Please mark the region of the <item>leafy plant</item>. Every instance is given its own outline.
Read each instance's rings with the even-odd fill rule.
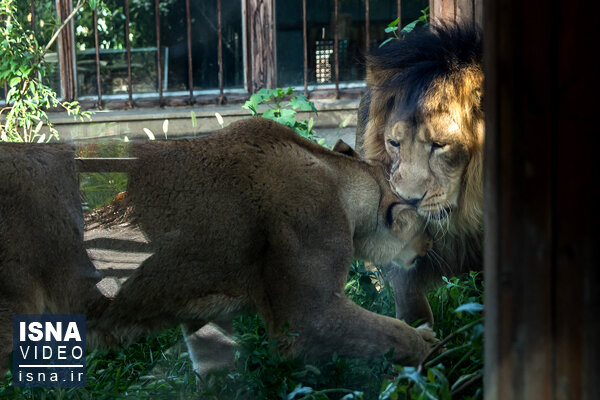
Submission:
[[[347,282],[345,288],[345,294],[362,307],[377,313],[390,316],[395,314],[395,304],[392,292],[386,284],[381,272],[377,267],[373,266],[366,267],[362,261],[355,260],[351,266]]]
[[[400,22],[399,18],[397,18],[388,24],[388,25],[385,29],[386,34],[391,32],[392,36],[388,38],[380,44],[379,48],[380,47],[393,40],[398,40],[411,32],[420,24],[420,26],[427,27],[429,24],[429,5],[425,9],[421,10],[421,16],[408,24],[400,30],[400,34],[398,34],[399,26]]]
[[[250,398],[306,400],[311,399],[449,399],[452,394],[454,398],[471,399],[481,398],[482,342],[481,300],[483,290],[480,273],[470,273],[457,278],[445,279],[445,285],[429,294],[436,322],[436,331],[446,349],[444,353],[423,361],[418,367],[395,366],[386,358],[367,361],[333,356],[329,359],[312,364],[280,356],[274,349],[276,343],[268,337],[262,320],[256,315],[237,318],[234,323],[239,350],[236,355],[235,369],[231,371],[218,371],[201,379],[198,386],[179,328],[169,329],[158,336],[141,341],[120,351],[92,352],[87,357],[86,388],[14,388],[9,374],[0,387],[0,398],[44,399],[49,398],[80,399],[159,398],[196,399],[246,399]],[[356,261],[350,273],[345,292],[354,300],[373,311],[391,315],[394,309],[389,286],[380,284],[381,275]]]
[[[278,88],[276,89],[267,89],[263,88],[256,93],[252,94],[249,100],[244,103],[243,108],[250,110],[253,116],[258,116],[276,121],[291,128],[300,135],[306,138],[311,138],[314,133],[312,129],[314,122],[312,117],[307,121],[297,121],[296,116],[297,110],[317,112],[314,104],[301,94],[294,94],[290,87],[286,90]],[[259,109],[260,105],[268,107],[265,111],[260,114]],[[283,103],[285,99],[288,103]]]
[[[460,394],[461,398],[468,399],[482,398],[481,382],[483,367],[483,318],[481,314],[483,310],[483,284],[480,272],[472,272],[462,277],[444,278],[445,285],[430,294],[429,298],[436,321],[436,334],[443,339],[437,347],[446,347],[445,351],[436,356],[433,352],[416,367],[406,367],[396,366],[396,377],[384,382],[379,399],[448,399],[455,398]]]
[[[45,61],[45,56],[56,40],[60,32],[84,4],[85,0],[79,0],[72,13],[56,30],[44,47],[39,44],[30,29],[24,27],[17,18],[16,0],[0,0],[0,20],[4,21],[0,26],[0,39],[3,43],[0,47],[0,83],[7,83],[9,88],[6,94],[6,106],[0,110],[0,117],[4,117],[0,124],[0,141],[25,142],[37,141],[42,142],[58,138],[58,133],[48,118],[47,110],[51,108],[61,108],[74,117],[80,119],[91,118],[91,113],[87,111],[82,111],[78,102],[60,100],[55,92],[49,87],[42,83],[42,78],[50,71],[48,65]],[[41,133],[41,129],[45,124],[48,128],[49,134]]]
[[[112,202],[116,195],[121,192],[126,190],[127,184],[127,174],[119,172],[102,173],[98,172],[80,173],[80,192],[84,211],[96,209]],[[126,157],[128,154],[128,146],[126,141],[116,140],[105,140],[83,145],[79,145],[75,155],[78,157],[105,157],[109,158],[114,157]]]

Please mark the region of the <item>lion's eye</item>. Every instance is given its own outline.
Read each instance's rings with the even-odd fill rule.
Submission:
[[[437,149],[441,149],[447,146],[444,144],[436,142],[432,142],[431,147],[432,151],[436,150]]]
[[[394,147],[398,147],[401,145],[396,141],[391,139],[387,142],[392,146]]]

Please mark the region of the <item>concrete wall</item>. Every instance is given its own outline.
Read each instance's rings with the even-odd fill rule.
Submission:
[[[96,111],[92,117],[92,121],[75,121],[70,117],[64,114],[51,115],[51,119],[55,124],[62,141],[68,142],[94,140],[100,138],[146,138],[143,128],[149,128],[158,139],[164,137],[162,126],[165,120],[169,119],[168,132],[168,137],[195,136],[202,136],[220,128],[215,115],[216,111],[223,116],[225,126],[238,119],[250,117],[250,111],[241,108],[241,103],[223,106],[170,107],[166,108],[137,109],[121,111],[108,110]],[[300,112],[296,115],[299,120],[313,118],[315,122],[313,128],[320,137],[324,138],[326,143],[333,144],[340,137],[353,146],[356,123],[356,115],[359,99],[345,99],[341,100],[314,100],[318,113]],[[192,111],[196,117],[196,127],[192,125]],[[344,128],[339,127],[345,120],[346,124]]]

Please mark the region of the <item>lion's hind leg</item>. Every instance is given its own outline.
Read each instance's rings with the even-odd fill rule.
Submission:
[[[244,305],[244,299],[219,293],[217,277],[222,278],[216,271],[212,277],[208,269],[215,267],[202,261],[202,257],[197,257],[193,254],[184,254],[176,249],[168,249],[157,252],[146,260],[122,286],[108,306],[89,329],[96,337],[101,347],[125,345],[134,341],[139,337],[184,323],[191,323],[198,325],[198,329],[206,323],[240,310]]]
[[[188,323],[182,324],[182,329],[185,341],[188,349],[188,353],[192,361],[194,370],[199,376],[203,377],[217,370],[233,366],[236,344],[232,337],[233,328],[231,319],[207,324],[199,328],[199,324],[192,324]]]

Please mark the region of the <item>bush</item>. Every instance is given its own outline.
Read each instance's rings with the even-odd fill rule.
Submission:
[[[314,122],[312,117],[307,121],[298,121],[296,118],[296,110],[317,112],[314,104],[301,94],[294,94],[291,88],[284,90],[279,88],[275,89],[266,89],[262,88],[256,93],[251,95],[250,99],[244,104],[243,108],[250,110],[253,116],[258,116],[276,121],[291,128],[300,135],[311,140],[313,133],[312,127]],[[263,112],[259,114],[259,106],[263,105],[268,108]],[[283,104],[285,98],[287,103]]]
[[[52,108],[59,108],[71,115],[82,120],[86,118],[90,119],[91,113],[86,111],[82,111],[78,102],[61,101],[52,89],[42,83],[42,79],[47,73],[49,68],[45,61],[46,54],[56,39],[58,33],[63,27],[58,25],[55,29],[55,33],[46,45],[40,45],[30,29],[22,26],[17,17],[16,0],[0,0],[0,31],[0,39],[3,43],[0,47],[0,84],[8,83],[9,90],[6,94],[6,106],[0,110],[0,116],[4,116],[3,123],[0,123],[0,142],[43,142],[58,139],[59,135],[47,115],[47,111]],[[69,19],[80,9],[85,1],[79,1]],[[49,130],[48,136],[41,131],[45,124]]]

